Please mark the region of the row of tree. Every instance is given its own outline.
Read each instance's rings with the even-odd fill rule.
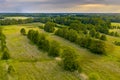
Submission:
[[[35,44],[39,47],[38,48],[48,52],[48,55],[52,57],[58,57],[62,56],[62,66],[65,70],[69,71],[73,71],[78,70],[79,66],[79,64],[77,60],[76,51],[75,53],[74,49],[67,47],[62,48],[58,42],[54,40],[49,40],[49,39],[46,34],[40,33],[37,31],[33,30],[29,30],[27,35],[28,39],[29,39]]]
[[[64,28],[64,29],[62,29],[63,30],[63,32],[66,32],[66,34],[70,34],[71,35],[70,38],[72,37],[72,34],[74,37],[72,39],[75,39],[76,40],[76,38],[78,36],[78,33],[82,34],[82,33],[86,35],[89,34],[92,37],[97,39],[105,40],[108,39],[106,38],[106,35],[100,35],[100,33],[95,30],[93,27],[92,29],[89,29],[89,27],[85,26],[82,24],[79,27],[78,24],[74,23],[71,24],[71,26],[69,28],[66,28],[66,29]],[[54,23],[53,22],[47,22],[44,27],[44,29],[46,32],[54,32],[55,31],[55,26],[57,25]],[[70,39],[70,41],[75,42],[75,41]],[[67,35],[67,37],[70,37]],[[70,29],[69,31],[68,29]],[[66,35],[63,35],[66,36]],[[61,30],[61,29],[60,29]],[[61,34],[62,35],[62,34]],[[74,35],[73,34],[74,34]],[[68,38],[67,39],[68,39]]]
[[[2,57],[1,58],[2,60],[6,60],[10,59],[10,56],[9,51],[6,45],[6,38],[2,31],[2,28],[0,28],[0,35],[1,47]]]
[[[109,28],[107,27],[102,26],[98,25],[97,26],[90,24],[76,23],[71,23],[69,28],[72,29],[76,30],[77,31],[81,30],[82,31],[85,33],[88,31],[86,30],[90,31],[91,30],[95,30],[97,32],[108,34],[109,32]]]
[[[90,36],[86,35],[79,35],[76,30],[65,28],[61,29],[59,29],[54,33],[57,35],[66,39],[79,45],[82,47],[84,47],[88,49],[92,52],[98,54],[106,54],[105,44],[104,41],[99,40],[91,38]],[[102,39],[105,39],[105,37],[106,36],[102,35]]]

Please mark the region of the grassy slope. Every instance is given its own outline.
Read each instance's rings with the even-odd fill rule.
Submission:
[[[39,29],[37,28],[33,28],[30,26],[16,25],[12,25],[14,26],[4,26],[4,34],[6,35],[7,39],[7,45],[11,55],[12,59],[6,62],[2,61],[0,63],[0,71],[2,71],[2,73],[0,73],[4,75],[0,75],[0,79],[5,80],[9,79],[7,80],[79,80],[79,79],[75,74],[77,73],[72,73],[64,71],[58,65],[56,60],[48,57],[46,53],[42,51],[37,49],[37,47],[30,42],[26,37],[21,35],[20,33],[20,29],[23,27],[26,27],[27,31],[29,29]],[[15,72],[14,74],[8,74],[6,68],[4,67],[10,65],[8,64],[13,65]]]
[[[75,45],[75,44],[68,41],[64,39],[59,37],[52,34],[50,34],[41,29],[40,30],[38,29],[40,32],[48,34],[50,36],[49,39],[54,39],[61,43],[63,47],[64,46],[70,46],[74,48],[78,53],[81,60],[80,59],[80,63],[83,69],[83,72],[87,74],[88,75],[92,73],[98,74],[99,75],[101,80],[119,80],[120,76],[119,77],[120,71],[120,67],[119,69],[120,64],[118,60],[118,59],[117,55],[118,57],[119,48],[115,48],[115,51],[114,51],[110,54],[107,56],[100,56],[93,54],[87,50],[83,48],[81,48],[77,45]],[[106,43],[110,43],[108,44],[113,45],[111,40],[109,40],[109,39],[113,39],[113,40],[117,39],[117,40],[120,38],[116,38],[114,37],[108,36],[108,40]],[[33,23],[31,26],[34,25]]]
[[[120,29],[110,29],[110,32],[118,32],[119,35],[120,33]],[[120,26],[120,23],[111,23],[112,26]]]
[[[80,59],[80,63],[83,69],[83,72],[87,74],[88,75],[92,73],[98,74],[100,77],[100,79],[105,80],[119,80],[120,78],[119,73],[120,75],[120,61],[119,63],[120,56],[119,51],[120,53],[120,47],[116,46],[114,46],[112,42],[116,40],[120,40],[120,38],[113,37],[111,36],[106,36],[108,37],[108,41],[105,42],[107,43],[114,48],[112,52],[110,49],[108,53],[110,54],[107,56],[100,56],[93,54],[87,50],[83,48],[81,48],[77,45],[75,45],[75,44],[68,41],[64,39],[59,37],[52,34],[46,33],[51,37],[48,38],[52,39],[51,38],[56,40],[62,44],[62,46],[70,46],[72,47],[77,51],[79,55],[81,60]],[[47,33],[45,32],[43,31],[45,30],[40,30],[40,32],[42,32]]]
[[[101,80],[119,80],[120,78],[119,73],[120,75],[120,61],[119,63],[120,56],[119,51],[120,53],[120,47],[118,47],[112,44],[112,41],[116,40],[120,40],[120,38],[113,37],[109,36],[106,37],[108,37],[108,41],[105,42],[114,48],[113,51],[112,51],[108,49],[109,53],[108,51],[109,54],[106,56],[101,56],[95,55],[89,52],[88,50],[81,48],[73,43],[70,42],[64,39],[59,37],[52,34],[49,34],[51,39],[52,38],[53,38],[59,42],[63,45],[70,46],[74,48],[78,53],[80,57],[81,58],[80,63],[83,69],[83,73],[84,72],[88,75],[92,73],[98,74],[99,75]],[[44,32],[42,29],[41,32]]]
[[[119,80],[120,78],[119,73],[120,75],[120,63],[115,60],[118,58],[111,55],[106,56],[102,56],[96,55],[83,48],[82,48],[77,45],[75,45],[75,44],[68,41],[64,39],[59,37],[52,34],[50,34],[51,37],[49,38],[53,38],[59,42],[63,45],[66,46],[70,46],[74,48],[78,53],[80,58],[80,63],[84,73],[87,73],[85,74],[90,75],[92,73],[98,74],[99,75],[101,80]],[[40,31],[44,32],[43,30]]]
[[[29,23],[28,28],[27,25],[21,25],[21,27],[15,26],[7,26],[4,31],[8,38],[7,39],[7,44],[11,44],[9,45],[8,46],[11,52],[11,55],[14,54],[21,54],[21,56],[17,55],[13,55],[13,59],[17,59],[17,60],[13,62],[8,63],[14,65],[17,74],[15,77],[19,78],[21,80],[38,80],[38,78],[40,78],[40,80],[58,80],[56,79],[65,80],[77,80],[77,78],[75,75],[75,73],[71,73],[62,71],[60,67],[57,65],[55,60],[51,59],[49,61],[49,59],[46,54],[45,54],[41,51],[36,50],[38,49],[33,45],[29,45],[31,44],[24,36],[20,35],[19,30],[22,27],[27,27],[26,29],[30,29],[34,27],[32,26],[36,26],[36,24],[30,24]],[[119,80],[120,78],[119,73],[120,75],[120,59],[119,61],[120,54],[119,56],[120,47],[115,46],[115,49],[110,55],[106,56],[100,56],[93,54],[87,50],[76,45],[64,39],[59,37],[52,34],[47,33],[50,37],[48,38],[52,39],[51,38],[56,40],[60,42],[62,45],[63,46],[70,46],[74,48],[78,53],[79,54],[81,67],[83,68],[83,73],[87,74],[88,75],[92,73],[98,74],[100,77],[100,79],[98,80]],[[33,50],[36,55],[32,58],[36,59],[36,56],[41,56],[40,59],[43,58],[41,59],[45,58],[44,59],[42,62],[41,60],[36,62],[30,62],[25,61],[29,59],[33,59],[29,57],[35,54],[30,53],[30,55],[29,56],[28,52],[32,52],[31,51],[31,48],[35,49]],[[108,36],[108,41],[106,42],[112,44],[112,41],[117,39],[118,40],[120,39],[114,37]],[[15,50],[17,48],[16,52],[15,52],[11,49],[14,47],[10,45],[14,45]],[[24,54],[18,53],[23,49]],[[27,52],[26,48],[27,47],[30,47],[28,48],[30,51]],[[5,62],[1,62],[3,66],[2,67],[5,65]],[[11,43],[11,41],[14,41],[18,43]],[[24,61],[16,61],[22,59]],[[24,58],[24,56],[25,54],[27,59]],[[37,28],[33,28],[37,30],[40,30]],[[39,31],[46,33],[42,30]],[[26,45],[26,47],[25,48],[24,45],[25,43]],[[41,53],[39,54],[37,54],[37,52]],[[5,69],[0,69],[0,70],[4,70]],[[38,77],[38,75],[41,76],[41,77]],[[47,61],[45,60],[48,59]],[[0,77],[2,77],[1,75]],[[37,24],[38,26],[38,23]]]

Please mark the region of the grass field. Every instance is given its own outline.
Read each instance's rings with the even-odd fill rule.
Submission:
[[[112,22],[111,25],[114,26],[120,26],[120,23],[118,23]]]
[[[40,30],[40,32],[45,33],[49,35],[50,39],[54,39],[60,43],[63,45],[61,46],[70,46],[74,48],[77,52],[79,55],[80,59],[80,63],[83,69],[83,72],[88,75],[92,74],[93,73],[94,73],[100,76],[100,80],[119,80],[120,76],[119,77],[120,71],[120,67],[119,69],[120,64],[119,62],[120,56],[119,51],[120,53],[120,47],[114,45],[112,41],[119,40],[120,40],[120,38],[113,37],[109,36],[106,37],[108,37],[108,41],[105,42],[110,45],[111,47],[112,45],[112,50],[108,50],[108,55],[106,56],[102,56],[96,55],[90,52],[86,49],[82,48],[77,45],[75,45],[75,44],[68,41],[64,39],[59,37],[52,34],[50,34],[44,31],[45,30]]]
[[[26,19],[30,17],[19,17],[15,16],[17,17],[5,17],[5,19]]]
[[[96,75],[98,79],[96,80],[119,80],[120,78],[120,47],[118,46],[113,45],[113,43],[112,42],[116,40],[120,40],[120,38],[113,37],[111,36],[106,36],[108,37],[108,41],[105,42],[110,44],[108,45],[112,45],[114,49],[111,51],[108,52],[110,53],[106,56],[95,55],[88,50],[80,47],[77,45],[68,41],[53,34],[48,33],[43,30],[38,28],[37,26],[41,25],[45,25],[40,23],[35,23],[33,24],[16,25],[6,26],[2,26],[4,27],[3,31],[7,38],[7,46],[9,50],[10,54],[12,58],[8,61],[0,61],[0,72],[3,72],[1,73],[0,74],[0,80],[80,80],[81,78],[80,74],[79,74],[76,72],[69,72],[65,71],[58,65],[58,61],[56,59],[48,57],[47,54],[47,53],[37,49],[37,47],[33,44],[24,36],[20,34],[20,30],[21,28],[25,28],[28,32],[29,29],[33,29],[41,31],[40,32],[48,34],[49,38],[49,39],[53,39],[57,41],[62,45],[60,46],[70,46],[75,49],[78,54],[80,64],[83,70],[81,74],[88,76],[92,74],[94,74]],[[12,65],[14,67],[15,71],[14,73],[10,74],[7,73],[7,67],[8,65]]]
[[[110,29],[110,32],[118,32],[119,36],[120,34],[120,29]],[[120,28],[120,23],[111,23],[112,26],[117,26],[118,27],[119,26]]]
[[[11,57],[11,59],[10,60],[6,62],[7,61],[1,61],[0,67],[0,71],[2,72],[0,76],[0,80],[80,80],[80,78],[75,74],[77,74],[76,72],[72,73],[64,71],[58,64],[57,60],[49,57],[48,58],[47,53],[40,50],[24,36],[20,34],[20,30],[21,28],[25,28],[27,30],[32,29],[39,30],[39,29],[32,26],[18,25],[14,25],[10,26],[2,26],[4,27],[3,31],[6,36],[7,47],[8,47]],[[8,65],[12,65],[14,67],[15,71],[14,73],[8,74],[7,71],[7,67]],[[32,25],[34,25],[33,23]]]

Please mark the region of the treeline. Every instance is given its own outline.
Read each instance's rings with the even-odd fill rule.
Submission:
[[[6,38],[2,31],[2,28],[0,28],[0,35],[1,47],[2,57],[1,58],[2,60],[6,60],[10,59],[10,56],[9,51],[6,45]]]
[[[52,22],[63,25],[71,26],[72,24],[72,27],[76,28],[77,30],[82,29],[86,30],[87,29],[92,29],[93,28],[97,31],[101,33],[109,34],[107,33],[109,33],[109,29],[111,26],[111,25],[110,21],[105,19],[106,20],[99,18],[94,17],[92,18],[82,18],[76,17],[70,16],[72,17],[67,16],[65,17],[46,17],[36,18],[35,21],[38,22],[38,21],[43,23]]]
[[[54,33],[57,35],[66,39],[79,45],[82,47],[89,49],[91,52],[98,54],[106,54],[105,44],[104,41],[99,40],[91,38],[89,35],[84,35],[77,33],[77,31],[72,29],[64,28],[63,29],[59,29]],[[106,38],[104,34],[103,36],[102,34],[101,39],[106,40]]]
[[[29,19],[17,19],[19,20],[15,19],[6,19],[0,20],[0,25],[12,25],[19,24],[32,23],[33,21],[33,19],[31,18],[27,18]]]
[[[85,17],[81,18],[73,16],[69,16],[57,17],[52,17],[48,16],[50,17],[39,17],[35,18],[37,17],[25,19],[17,19],[19,20],[13,19],[8,19],[0,20],[0,25],[7,25],[22,24],[36,22],[40,22],[44,23],[51,22],[58,23],[54,25],[57,26],[57,24],[60,24],[70,26],[74,28],[72,29],[77,29],[77,30],[81,29],[85,31],[87,29],[89,30],[94,28],[97,32],[108,34],[109,33],[109,29],[111,26],[110,22],[109,20],[96,17],[90,18],[88,17],[87,19],[86,17],[84,18]]]
[[[33,43],[37,45],[39,49],[43,49],[41,50],[48,52],[48,56],[55,57],[61,57],[62,59],[61,65],[62,64],[61,66],[66,70],[69,71],[74,71],[80,69],[81,69],[79,65],[79,62],[77,61],[78,57],[77,59],[77,54],[74,49],[73,49],[69,47],[63,47],[65,48],[61,47],[60,43],[54,40],[50,40],[47,36],[46,34],[40,33],[37,31],[33,30],[29,30],[27,35],[28,39],[30,39]]]
[[[87,29],[84,29],[85,27],[84,28],[82,27],[78,27],[74,26],[77,24],[73,24],[73,26],[68,28],[60,28],[54,33],[57,35],[66,39],[79,45],[88,49],[92,52],[99,54],[106,54],[105,47],[105,43],[102,41],[101,40],[105,40],[103,41],[107,40],[106,35],[102,34],[102,35],[98,32],[94,31],[96,30],[94,29],[88,31]],[[53,22],[47,22],[45,25],[44,29],[45,31],[50,32],[49,30],[53,29],[55,27],[51,25],[55,25],[54,24]],[[48,30],[45,30],[47,28]],[[85,32],[84,30],[85,30],[87,31]],[[98,40],[99,38],[100,40]],[[97,47],[98,46],[100,47]]]
[[[93,28],[97,31],[103,33],[108,34],[109,30],[109,28],[111,25],[109,21],[101,19],[102,18],[78,18],[72,17],[75,18],[71,20],[71,19],[65,17],[61,18],[61,16],[59,19],[59,17],[55,19],[55,22],[59,24],[62,24],[70,26],[74,24],[74,28],[75,26],[78,31],[80,28],[84,28],[85,31],[85,28],[89,27],[87,28],[91,29]]]

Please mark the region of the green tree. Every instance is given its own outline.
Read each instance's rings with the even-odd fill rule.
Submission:
[[[106,35],[101,35],[100,39],[106,41],[107,39]]]
[[[102,41],[98,40],[94,40],[94,42],[93,40],[89,47],[90,51],[94,52],[92,53],[101,54],[106,54],[105,43]]]
[[[77,31],[76,31],[72,29],[70,29],[67,34],[68,40],[72,41],[70,42],[75,42],[78,36],[78,35]]]
[[[63,60],[62,58],[63,62],[63,66],[65,70],[69,71],[73,71],[78,70],[79,67],[77,59],[77,55],[75,51],[73,50],[75,49],[69,48],[65,48],[63,51],[62,56]]]
[[[89,33],[91,37],[95,37],[96,32],[95,29],[92,29],[92,31],[91,29]]]
[[[3,60],[7,60],[10,59],[10,55],[7,49],[5,50],[4,51],[1,59]]]
[[[48,54],[49,56],[58,57],[60,54],[60,44],[56,41],[52,41],[50,44],[50,48]]]
[[[55,28],[55,23],[51,22],[47,22],[44,27],[44,30],[48,32],[54,32]]]

